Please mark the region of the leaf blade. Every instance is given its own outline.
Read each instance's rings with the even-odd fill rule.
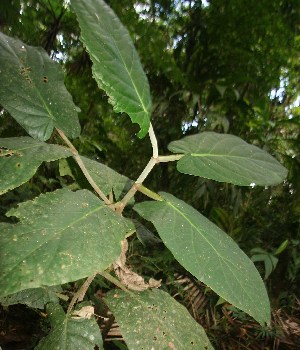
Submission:
[[[120,327],[124,338],[130,350],[153,349],[175,349],[179,350],[192,349],[202,349],[211,350],[213,349],[202,327],[193,319],[185,308],[177,302],[167,293],[157,289],[153,289],[137,294],[129,294],[122,291],[111,291],[105,296],[105,301],[115,316]]]
[[[207,285],[223,298],[247,313],[262,324],[270,320],[270,307],[266,289],[260,276],[252,262],[233,240],[220,229],[194,209],[182,201],[167,193],[160,193],[166,201],[156,202],[145,202],[135,205],[134,209],[143,217],[153,223],[163,241],[182,266]]]
[[[88,171],[91,176],[97,185],[103,192],[105,195],[109,195],[112,189],[114,193],[117,201],[121,199],[121,196],[126,194],[129,189],[130,189],[134,182],[130,179],[125,176],[118,173],[111,168],[97,161],[88,158],[83,156],[80,156],[81,159]],[[60,175],[63,176],[68,175],[73,177],[77,180],[85,182],[85,189],[89,185],[87,181],[82,174],[77,165],[73,159],[68,159],[66,164],[63,160],[60,164]]]
[[[10,190],[19,186],[28,181],[35,173],[43,161],[52,161],[72,156],[71,152],[68,149],[58,145],[44,143],[29,137],[17,137],[15,138],[4,138],[0,139],[0,195],[5,193]]]
[[[118,215],[110,209],[92,193],[86,190],[74,192],[64,189],[38,196],[34,201],[30,201],[20,204],[18,208],[8,212],[7,216],[17,216],[20,220],[19,224],[4,225],[0,237],[1,245],[0,250],[3,258],[0,262],[0,295],[5,296],[25,289],[36,288],[45,285],[56,285],[80,279],[91,275],[97,271],[103,271],[113,263],[121,253],[121,241],[133,226],[128,220]]]
[[[49,304],[47,307],[47,312],[50,316],[51,330],[49,334],[41,340],[35,349],[37,350],[56,349],[64,350],[85,349],[94,350],[95,346],[98,346],[99,350],[103,350],[103,341],[97,324],[95,318],[87,319],[81,319],[77,320],[71,318],[71,315],[65,314],[61,306],[57,304]]]
[[[44,309],[45,305],[50,302],[56,303],[58,300],[56,293],[60,293],[63,289],[59,286],[54,286],[48,287],[42,286],[44,287],[28,289],[0,298],[0,303],[4,306],[8,306],[16,304],[24,304],[30,307],[35,308]]]
[[[199,134],[186,137],[181,140],[171,142],[168,147],[171,152],[184,154],[177,164],[177,170],[183,173],[207,178],[222,182],[226,182],[242,186],[257,185],[261,185],[265,186],[277,184],[283,181],[287,175],[287,170],[273,157],[264,151],[255,146],[248,144],[241,139],[233,135],[225,134],[219,134],[212,132],[204,132]]]
[[[33,138],[44,141],[50,138],[54,127],[57,127],[65,132],[65,134],[71,138],[79,137],[80,132],[80,127],[77,115],[76,108],[71,96],[64,86],[64,78],[62,70],[58,63],[51,60],[47,54],[42,48],[38,48],[27,45],[18,40],[0,33],[0,77],[1,81],[0,90],[0,101],[3,106],[12,116]]]
[[[77,16],[81,30],[81,39],[85,45],[90,55],[93,62],[93,74],[100,88],[105,89],[116,112],[126,112],[134,123],[138,123],[141,129],[138,135],[141,138],[147,134],[150,124],[151,101],[149,84],[127,29],[123,26],[118,18],[105,2],[101,0],[97,1],[86,0],[88,1],[72,0],[72,6]]]

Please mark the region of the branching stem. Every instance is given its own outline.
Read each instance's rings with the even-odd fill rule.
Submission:
[[[157,163],[166,162],[176,161],[183,157],[183,154],[178,154],[166,156],[158,156],[158,146],[157,139],[154,132],[152,124],[150,122],[149,135],[153,151],[153,155],[146,166],[136,181],[127,193],[119,203],[117,203],[116,210],[120,215],[129,201],[135,194],[138,191],[147,195],[147,196],[156,200],[162,200],[162,197],[141,185]]]

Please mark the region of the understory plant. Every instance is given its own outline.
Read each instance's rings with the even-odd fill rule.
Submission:
[[[155,166],[167,162],[177,162],[178,172],[242,186],[268,186],[280,183],[287,175],[286,169],[271,155],[233,135],[204,132],[172,141],[168,147],[170,154],[161,156],[151,120],[152,105],[148,81],[128,32],[114,13],[103,0],[71,0],[71,8],[76,13],[81,31],[81,39],[93,63],[92,72],[98,86],[106,92],[115,111],[127,114],[140,128],[139,139],[148,135],[154,153],[135,182],[103,164],[80,155],[70,140],[80,136],[80,126],[77,114],[78,110],[64,85],[64,76],[59,64],[51,60],[43,49],[29,46],[16,39],[0,33],[0,102],[4,109],[25,129],[29,136],[0,139],[0,194],[4,194],[30,180],[42,163],[59,160],[61,176],[78,173],[79,168],[90,187],[74,191],[67,186],[52,192],[43,193],[34,199],[20,204],[6,213],[7,217],[16,217],[16,223],[0,223],[1,256],[0,267],[0,295],[3,306],[19,303],[46,310],[51,326],[49,334],[41,340],[35,349],[103,349],[103,341],[94,314],[93,306],[82,301],[95,276],[100,275],[117,287],[104,295],[104,302],[116,319],[128,348],[134,350],[149,349],[213,349],[203,329],[190,315],[187,310],[161,288],[161,282],[152,278],[146,281],[126,265],[127,240],[141,225],[134,217],[152,223],[164,244],[183,267],[229,303],[247,313],[263,326],[270,322],[270,308],[268,296],[263,281],[253,263],[229,236],[188,204],[169,193],[153,191],[142,184]],[[86,278],[64,309],[60,304],[60,299],[67,299],[60,285]],[[134,197],[137,191],[148,197],[146,201],[135,204]],[[61,142],[54,144],[52,135],[60,136]]]

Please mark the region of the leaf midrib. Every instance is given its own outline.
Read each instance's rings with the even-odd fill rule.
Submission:
[[[119,58],[120,58],[127,73],[133,86],[137,96],[142,106],[144,112],[148,115],[149,115],[145,105],[144,104],[143,100],[140,95],[136,85],[132,77],[125,61],[116,41],[113,33],[109,32],[109,35],[111,39],[118,54]],[[132,51],[135,48],[130,46],[131,52],[132,55]],[[117,29],[119,33],[119,25],[117,28]],[[97,17],[98,21],[100,20]]]
[[[230,265],[233,265],[232,261],[226,258],[222,257],[219,253],[210,242],[192,222],[187,218],[185,214],[178,209],[170,202],[166,200],[166,203],[170,206],[176,211],[193,227],[201,236],[211,247],[216,253],[219,259],[225,263],[228,268],[229,268],[231,272]],[[248,293],[248,291],[244,289],[242,285],[239,283],[242,289],[248,297],[249,301],[250,300],[252,299]],[[234,273],[231,274],[235,277]],[[210,284],[206,282],[208,285]],[[195,255],[197,256],[196,252]]]

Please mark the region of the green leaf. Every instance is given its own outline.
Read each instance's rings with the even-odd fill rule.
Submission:
[[[95,182],[105,195],[107,195],[113,190],[117,201],[121,199],[121,196],[125,194],[130,189],[134,182],[125,176],[118,173],[109,167],[101,163],[82,156],[80,156],[83,162],[91,176]],[[85,186],[90,186],[78,166],[72,158],[60,162],[60,175],[63,176],[67,175],[71,176],[79,182],[83,182]]]
[[[182,201],[167,193],[160,193],[166,201],[154,202],[145,202],[135,205],[134,209],[143,217],[153,223],[164,243],[182,266],[212,289],[223,298],[237,307],[246,312],[262,324],[270,321],[270,306],[266,290],[263,282],[253,263],[230,237],[196,210]]]
[[[280,254],[287,248],[289,244],[289,240],[284,240],[276,250],[274,253],[275,256]]]
[[[181,140],[171,142],[168,147],[170,151],[177,153],[177,152],[186,154],[177,162],[177,169],[183,173],[211,179],[218,181],[231,183],[237,185],[247,186],[252,185],[261,185],[265,186],[277,184],[283,181],[287,175],[287,171],[277,160],[267,153],[255,146],[249,144],[234,135],[222,134],[211,132],[204,132],[199,134],[185,137]]]
[[[21,291],[1,298],[0,302],[3,306],[7,306],[17,304],[24,304],[30,307],[35,308],[44,309],[45,305],[50,302],[58,302],[58,298],[55,293],[60,293],[62,290],[60,286],[54,286],[52,287],[48,287],[34,288]]]
[[[129,230],[134,228],[133,224],[110,209],[105,204],[89,191],[85,190],[74,192],[64,189],[42,195],[34,200],[20,204],[18,208],[9,211],[7,216],[15,216],[21,220],[18,224],[4,225],[0,236],[0,251],[1,255],[0,268],[0,295],[8,295],[26,289],[40,287],[44,285],[56,285],[80,279],[91,275],[97,271],[103,271],[113,263],[121,253],[121,241]]]
[[[41,48],[37,48],[26,45],[20,41],[12,38],[0,33],[0,103],[32,137],[44,141],[50,138],[54,127],[61,129],[68,136],[72,138],[78,137],[80,133],[80,127],[75,106],[71,96],[64,86],[64,76],[61,68],[59,64],[50,59],[46,52]]]
[[[142,67],[137,53],[127,30],[122,24],[116,15],[106,4],[103,0],[72,0],[72,7],[76,13],[81,30],[81,39],[90,55],[93,62],[93,74],[100,88],[106,91],[116,112],[126,112],[134,123],[138,123],[141,129],[138,135],[142,139],[147,133],[150,125],[151,99],[148,81]]]
[[[99,328],[96,321],[93,317],[89,319],[73,319],[70,314],[65,314],[61,306],[57,304],[49,304],[47,307],[47,312],[50,318],[51,330],[47,336],[41,340],[35,350],[47,350],[51,349],[68,350],[94,350],[97,344],[99,350],[103,350],[103,343]]]
[[[176,301],[167,293],[157,289],[152,289],[136,294],[131,294],[121,291],[111,291],[106,295],[105,300],[116,319],[121,329],[122,334],[129,349],[132,350],[152,349],[167,350],[174,349],[178,350],[199,349],[213,349],[202,327],[195,321],[184,307]]]
[[[35,140],[29,137],[19,137],[15,138],[4,138],[0,139],[0,195],[28,181],[35,173],[43,161],[53,161],[62,158],[70,157],[72,155],[69,150],[61,146],[49,144]]]

